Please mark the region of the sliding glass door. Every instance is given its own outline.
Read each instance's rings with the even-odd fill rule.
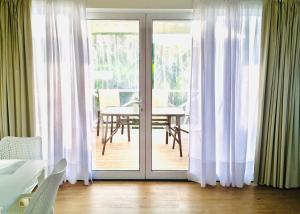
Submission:
[[[93,175],[95,179],[186,179],[186,172],[188,168],[188,153],[189,149],[188,126],[189,78],[190,78],[192,49],[191,24],[189,15],[167,14],[163,15],[135,14],[111,14],[94,12],[89,14],[88,26],[89,30],[90,68],[93,75],[93,83],[92,93],[94,98],[93,113],[94,122],[93,133]]]

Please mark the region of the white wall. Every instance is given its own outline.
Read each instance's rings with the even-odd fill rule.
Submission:
[[[138,9],[142,8],[143,9],[191,9],[193,0],[87,0],[87,7],[90,8],[123,8]]]

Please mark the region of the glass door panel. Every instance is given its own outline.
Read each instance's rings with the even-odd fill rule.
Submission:
[[[94,98],[93,102],[94,122],[95,126],[93,132],[93,137],[95,141],[93,145],[92,165],[94,170],[119,171],[117,170],[129,171],[133,170],[140,171],[140,88],[139,84],[140,78],[140,20],[88,20],[89,36],[90,60],[90,66],[93,76],[94,85],[93,90]]]
[[[88,17],[90,60],[90,68],[93,75],[93,116],[95,125],[93,129],[93,178],[98,179],[186,179],[188,167],[188,153],[189,149],[188,120],[189,85],[191,69],[192,44],[190,15],[182,14],[125,14],[89,12]]]
[[[151,170],[163,170],[165,171],[188,170],[188,158],[189,144],[188,109],[189,85],[191,70],[192,43],[191,30],[191,22],[187,20],[153,20],[152,25],[152,114],[152,159]]]

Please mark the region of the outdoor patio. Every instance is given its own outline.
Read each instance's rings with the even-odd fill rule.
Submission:
[[[102,153],[101,132],[100,136],[96,137],[96,131],[93,133],[96,138],[96,143],[93,149],[93,170],[139,170],[139,144],[138,129],[131,129],[131,142],[127,141],[127,134],[121,135],[120,130],[114,137],[112,143],[107,143],[106,150],[104,156]],[[189,136],[185,133],[182,134],[182,144],[183,156],[180,158],[178,144],[176,144],[174,151],[172,148],[173,142],[173,138],[169,136],[169,144],[165,143],[165,129],[152,129],[153,143],[152,166],[152,170],[187,170],[188,166]],[[127,130],[125,128],[124,132],[125,134]]]

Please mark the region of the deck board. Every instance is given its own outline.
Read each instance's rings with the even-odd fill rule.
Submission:
[[[95,131],[92,136],[96,138],[95,142],[97,143],[93,146],[93,170],[139,170],[139,136],[138,138],[139,133],[138,129],[131,129],[131,142],[127,141],[126,128],[124,131],[124,135],[121,135],[120,130],[114,137],[112,143],[107,142],[105,153],[103,157],[101,153],[102,150],[101,137],[97,137]],[[188,145],[189,141],[188,134],[184,133],[182,134],[183,156],[184,157],[180,157],[179,153],[179,149],[177,143],[174,151],[172,148],[173,139],[169,136],[169,144],[165,144],[165,133],[164,129],[153,129],[153,155],[152,170],[188,170],[188,157],[189,147]]]

